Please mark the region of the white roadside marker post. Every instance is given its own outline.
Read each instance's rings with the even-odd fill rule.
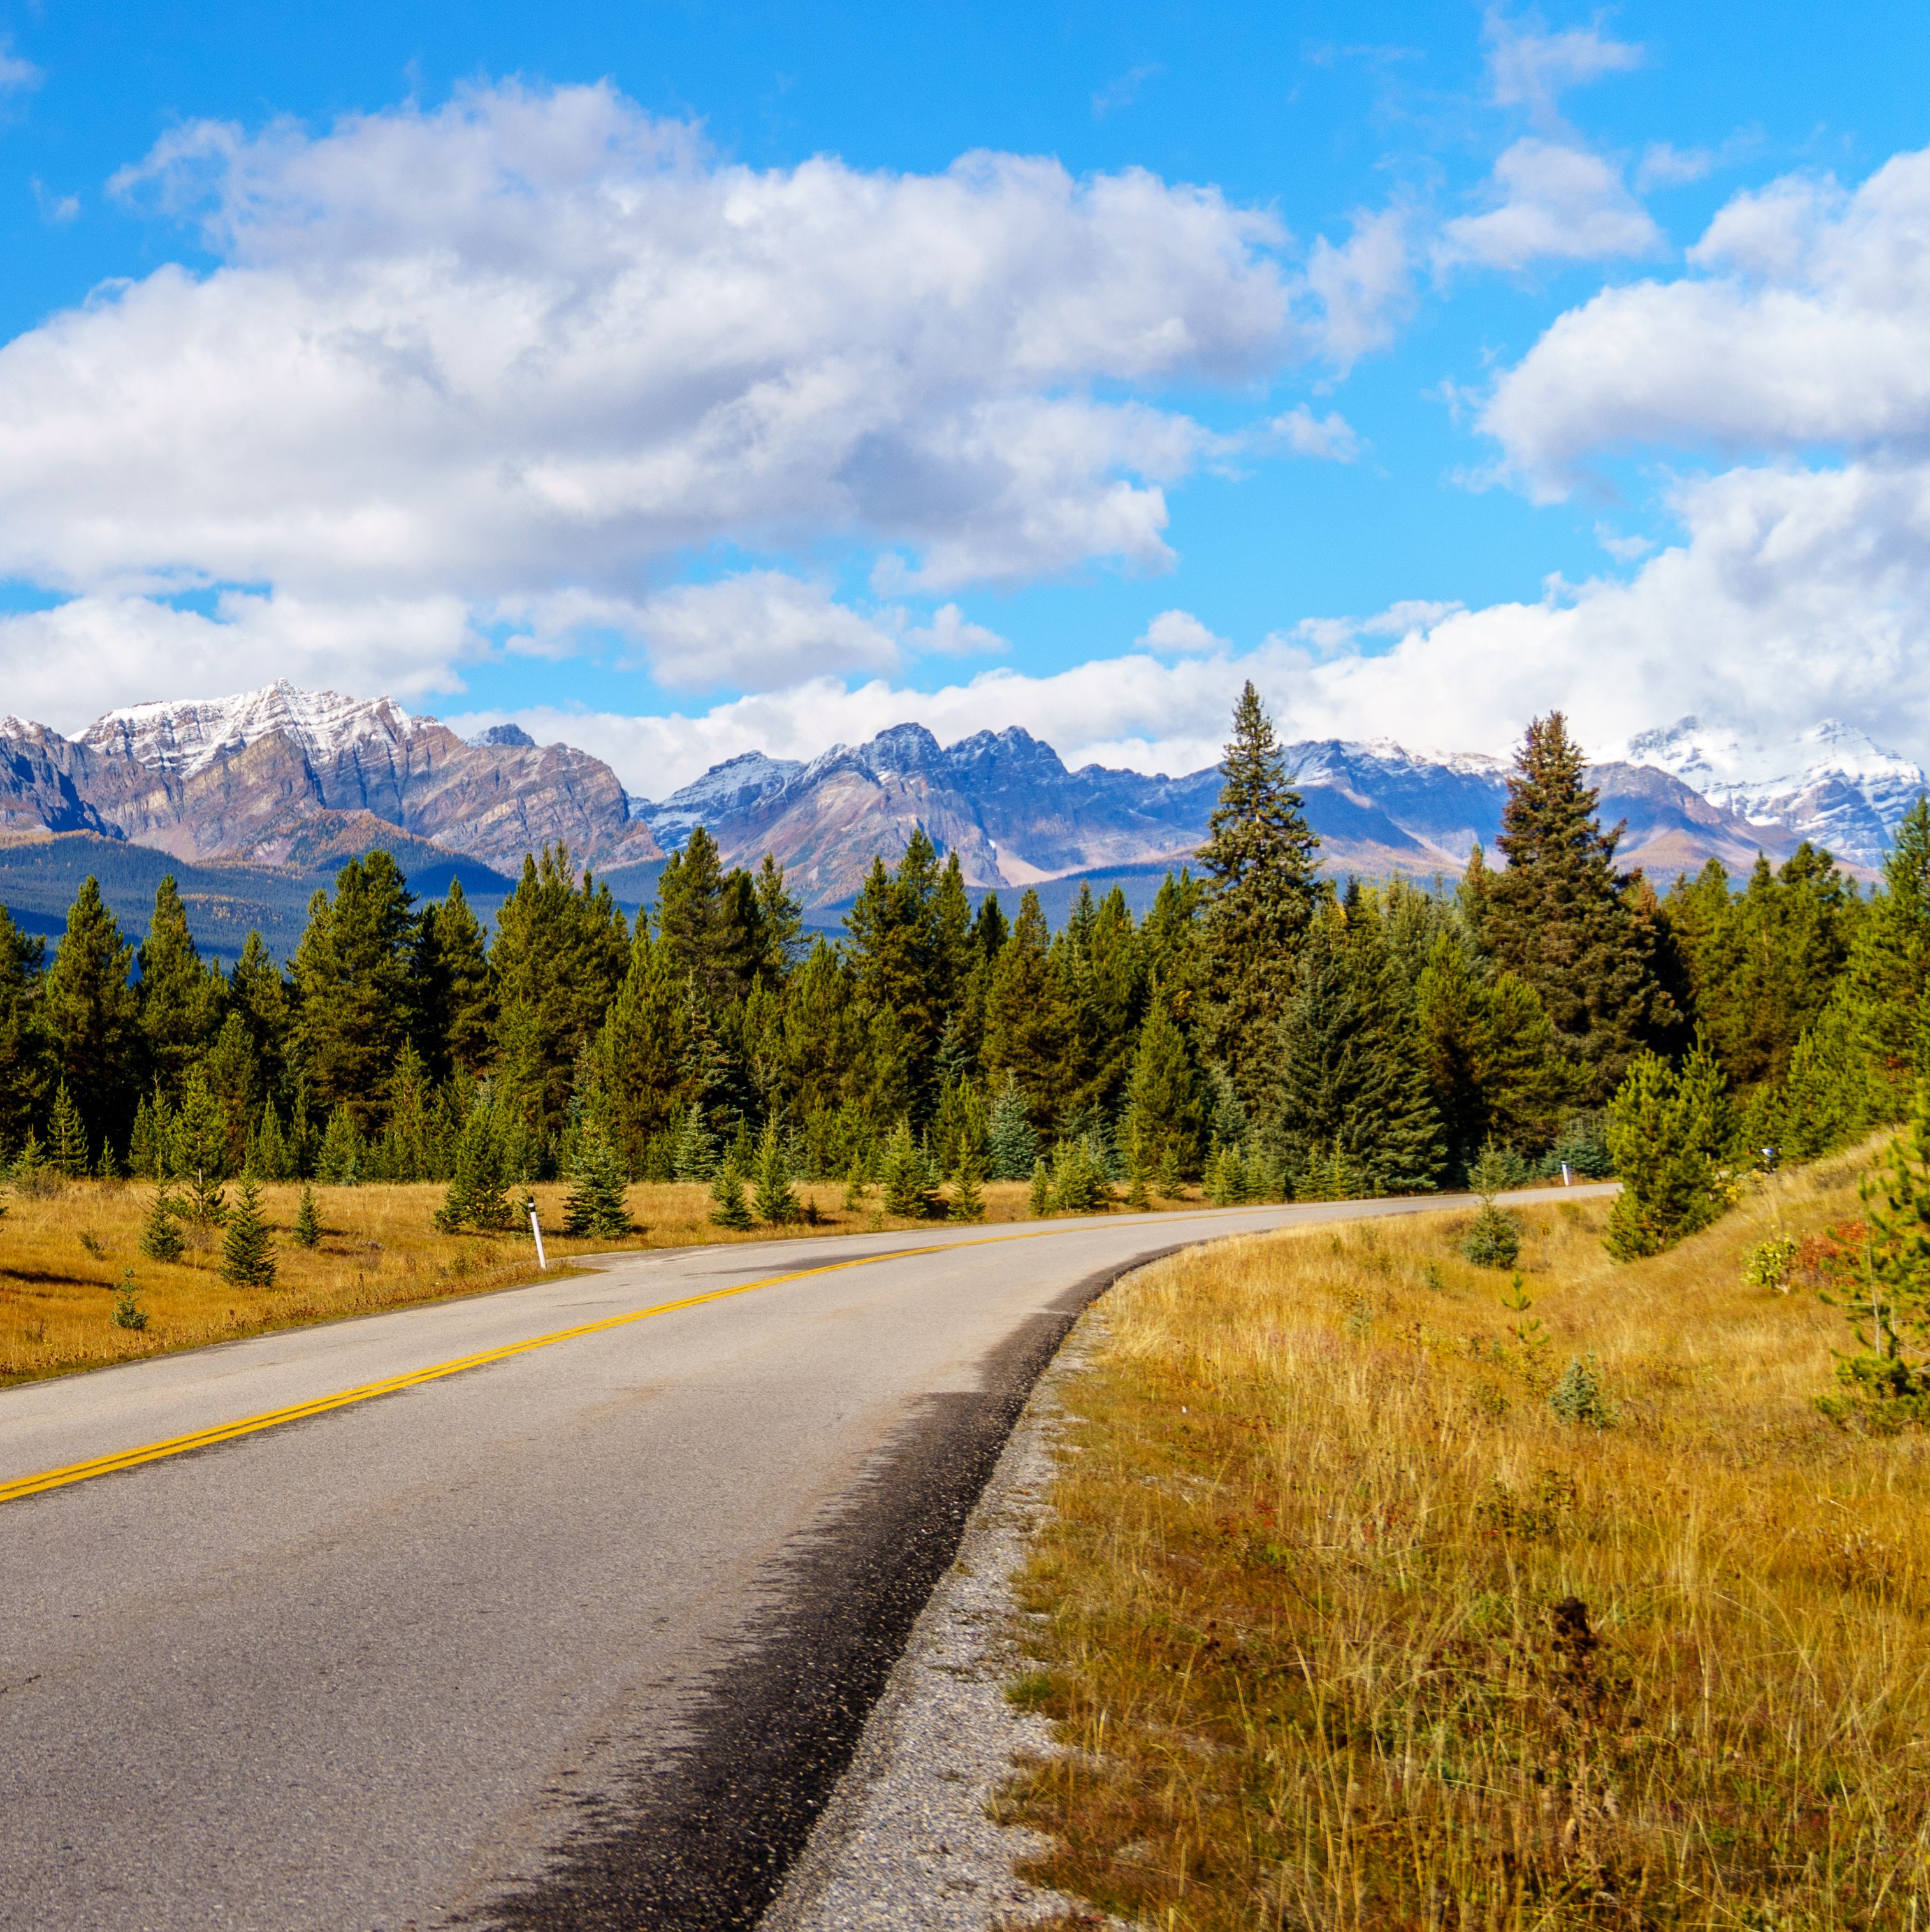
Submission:
[[[536,1204],[533,1196],[527,1197],[527,1204],[530,1226],[539,1260],[539,1270],[547,1271],[547,1262]]]
[[[1563,1162],[1561,1166],[1562,1184],[1565,1187],[1571,1185],[1571,1177],[1569,1163]]]

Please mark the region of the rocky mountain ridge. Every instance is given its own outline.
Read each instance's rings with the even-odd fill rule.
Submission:
[[[471,740],[393,703],[302,691],[284,682],[226,699],[137,705],[107,714],[74,740],[18,718],[0,719],[0,829],[119,837],[181,858],[312,868],[393,838],[513,872],[526,851],[561,838],[581,860],[647,891],[653,863],[707,824],[731,862],[752,864],[773,852],[811,908],[834,908],[854,893],[875,854],[894,860],[917,826],[959,856],[971,884],[1004,889],[1093,873],[1151,870],[1187,859],[1205,837],[1220,781],[1214,767],[1173,778],[1097,766],[1070,769],[1052,748],[1016,725],[943,745],[923,725],[907,722],[807,761],[741,754],[656,804],[629,796],[607,763],[565,743],[539,746],[515,724],[498,724]],[[1841,725],[1826,722],[1790,747],[1751,746],[1685,718],[1593,766],[1605,822],[1625,821],[1622,858],[1664,880],[1712,856],[1740,873],[1763,851],[1778,860],[1809,836],[1867,873],[1880,862],[1891,829],[1924,784],[1921,770]],[[1492,849],[1505,794],[1506,760],[1484,754],[1421,755],[1388,740],[1321,740],[1288,746],[1286,757],[1333,872],[1457,874],[1476,841]]]

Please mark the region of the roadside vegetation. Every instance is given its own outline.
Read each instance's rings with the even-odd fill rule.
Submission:
[[[1130,1277],[1097,1312],[1092,1353],[1066,1389],[1067,1451],[1022,1592],[1034,1665],[1012,1694],[1056,1720],[1062,1754],[1022,1772],[1004,1798],[1007,1814],[1050,1835],[1029,1875],[1133,1922],[1165,1928],[1916,1928],[1930,1918],[1930,1453],[1923,1432],[1925,1139],[1872,1184],[1868,1153],[1747,1180],[1735,1208],[1665,1251],[1618,1263],[1610,1204],[1550,1202],[1509,1213],[1517,1253],[1491,1267],[1495,1231],[1464,1214],[1241,1238]]]
[[[447,1190],[437,1185],[379,1184],[309,1190],[318,1226],[312,1248],[298,1237],[303,1186],[283,1182],[260,1189],[272,1278],[266,1282],[225,1278],[228,1227],[176,1217],[179,1258],[159,1261],[144,1246],[158,1190],[144,1183],[48,1180],[12,1198],[0,1223],[0,1385],[317,1322],[527,1283],[542,1278],[526,1224],[498,1232],[441,1232],[434,1220]],[[876,1189],[848,1206],[844,1188],[797,1186],[798,1223],[782,1230],[752,1220],[741,1232],[716,1225],[712,1190],[697,1184],[637,1184],[623,1191],[633,1232],[623,1236],[573,1238],[563,1233],[568,1187],[555,1182],[524,1190],[536,1199],[551,1272],[581,1255],[799,1234],[910,1229],[917,1221],[886,1211]],[[1028,1188],[1019,1184],[986,1184],[983,1190],[983,1220],[997,1224],[1028,1215]],[[1196,1190],[1187,1199],[1157,1202],[1161,1208],[1201,1204]],[[236,1188],[224,1190],[232,1214]]]

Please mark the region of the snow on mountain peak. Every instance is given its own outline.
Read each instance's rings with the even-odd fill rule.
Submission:
[[[238,749],[270,733],[279,731],[297,744],[311,760],[329,763],[356,745],[375,740],[398,744],[410,738],[418,722],[389,698],[365,701],[332,692],[305,691],[283,679],[257,690],[219,698],[153,702],[111,710],[80,734],[80,742],[104,753],[127,756],[144,765],[187,777],[203,769],[224,752]]]
[[[1688,716],[1666,728],[1639,733],[1629,740],[1624,754],[1630,763],[1655,766],[1672,773],[1715,803],[1736,812],[1755,824],[1779,824],[1854,862],[1871,867],[1881,864],[1895,826],[1927,784],[1922,767],[1900,754],[1880,747],[1862,730],[1837,719],[1826,719],[1792,738],[1769,741],[1746,736],[1733,728]]]

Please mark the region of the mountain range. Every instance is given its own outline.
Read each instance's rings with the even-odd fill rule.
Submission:
[[[1173,778],[1092,765],[1070,770],[1051,747],[1016,726],[943,746],[924,726],[908,722],[806,762],[743,754],[656,802],[631,795],[605,761],[564,743],[539,746],[516,726],[500,725],[472,740],[392,703],[302,691],[284,682],[226,699],[146,704],[108,713],[73,739],[18,718],[0,718],[0,827],[8,832],[8,887],[51,833],[152,848],[188,862],[311,874],[378,844],[394,850],[411,874],[450,867],[474,886],[505,889],[526,851],[559,838],[632,900],[648,898],[662,860],[704,824],[733,864],[775,854],[808,905],[824,913],[849,901],[875,854],[894,859],[917,826],[959,857],[969,884],[1014,888],[1079,877],[1156,878],[1197,849],[1218,793],[1215,767]],[[1894,826],[1925,782],[1920,767],[1828,721],[1788,744],[1764,746],[1688,718],[1636,737],[1591,768],[1605,823],[1623,822],[1622,859],[1662,880],[1716,856],[1734,874],[1812,838],[1865,874],[1880,863]],[[1505,796],[1506,761],[1484,754],[1429,755],[1379,740],[1290,744],[1285,755],[1332,872],[1456,875],[1477,841],[1491,848]]]

